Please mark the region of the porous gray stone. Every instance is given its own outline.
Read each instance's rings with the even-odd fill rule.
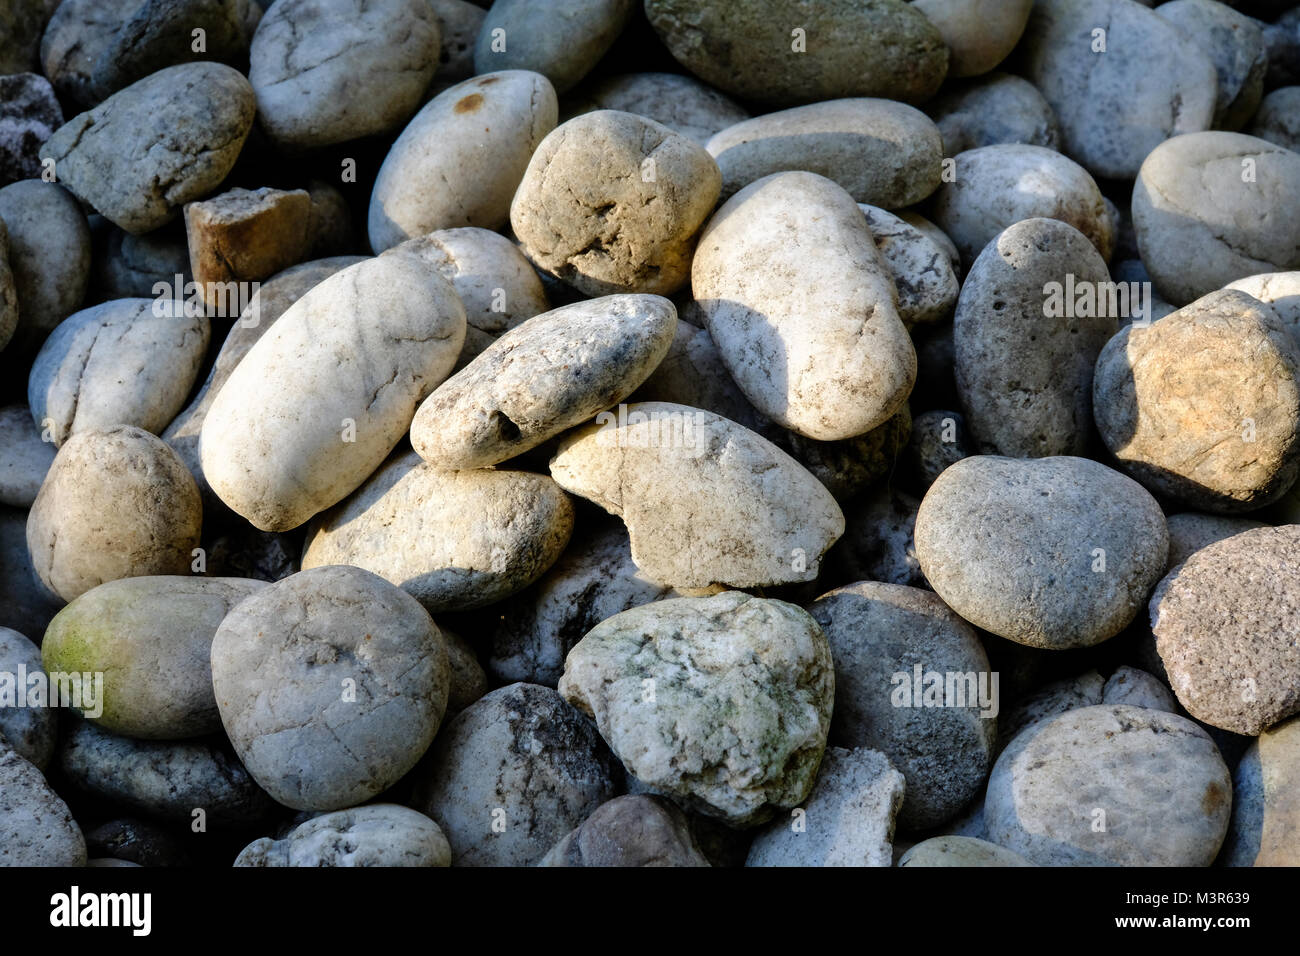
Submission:
[[[933,409],[913,417],[910,441],[900,456],[901,469],[913,489],[923,494],[945,469],[973,453],[964,418],[960,413],[942,409]]]
[[[0,77],[0,187],[16,181],[40,176],[42,169],[39,156],[40,148],[64,121],[63,113],[48,81],[37,73],[20,73]]]
[[[1300,627],[1292,587],[1297,568],[1296,548],[1300,540],[1300,526],[1289,525],[1248,530],[1197,550],[1162,581],[1150,601],[1151,626],[1157,638],[1157,649],[1179,702],[1195,718],[1216,727],[1252,737],[1300,710],[1300,648],[1293,637]]]
[[[474,71],[480,74],[507,69],[529,70],[545,75],[559,93],[564,93],[577,84],[596,64],[622,32],[637,5],[635,0],[498,0],[491,7],[479,31],[474,51]]]
[[[1217,93],[1212,125],[1216,129],[1239,131],[1254,115],[1262,97],[1268,62],[1263,30],[1257,21],[1216,0],[1172,0],[1157,6],[1155,13],[1182,30],[1210,60],[1217,72]]]
[[[951,317],[960,289],[950,257],[940,244],[913,225],[885,210],[870,205],[858,204],[867,218],[868,226],[883,261],[890,273],[896,290],[899,317],[907,327],[940,322]]]
[[[846,511],[846,525],[844,534],[829,555],[830,564],[838,579],[849,581],[874,581],[917,587],[927,587],[916,553],[914,529],[920,501],[895,487],[883,486],[856,500]]]
[[[51,702],[47,677],[43,696],[37,696],[42,677],[33,677],[44,673],[40,649],[23,634],[8,627],[0,626],[0,738],[19,755],[43,771],[53,755],[57,740],[57,713]]]
[[[1094,366],[1103,347],[1118,330],[1115,305],[1105,294],[1110,278],[1106,263],[1085,235],[1065,222],[1035,217],[1012,225],[991,240],[974,262],[961,289],[954,319],[955,377],[967,427],[981,453],[1023,457],[1087,454],[1091,441]],[[1076,298],[1076,287],[1090,298]]]
[[[1209,545],[1242,532],[1267,526],[1264,522],[1246,518],[1218,516],[1189,512],[1167,515],[1167,525],[1169,533],[1169,555],[1166,570],[1170,571],[1197,551]]]
[[[0,867],[79,867],[86,864],[86,842],[65,802],[47,782],[38,768],[13,749],[4,738],[0,736],[0,832],[5,836],[0,842]]]

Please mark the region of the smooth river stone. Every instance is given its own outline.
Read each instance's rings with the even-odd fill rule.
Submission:
[[[1268,59],[1262,24],[1250,17],[1214,0],[1173,0],[1159,5],[1155,12],[1187,34],[1215,66],[1217,77],[1217,96],[1211,127],[1224,130],[1240,130],[1256,112],[1262,97]]]
[[[935,93],[946,74],[949,56],[942,35],[918,8],[898,0],[827,0],[800,7],[796,18],[786,3],[769,0],[645,0],[646,16],[666,47],[687,70],[714,86],[742,99],[786,105],[853,96],[874,96],[910,102],[920,102]]]
[[[61,323],[46,341],[34,363],[28,383],[28,400],[34,421],[60,446],[74,433],[130,424],[154,434],[162,432],[180,409],[191,390],[205,356],[210,334],[208,317],[177,314],[170,302],[144,298],[116,299],[81,311]]]
[[[124,89],[91,110],[73,118],[53,134],[40,151],[42,160],[53,159],[59,182],[121,228],[134,234],[152,231],[172,219],[183,204],[208,194],[224,179],[233,166],[252,127],[256,105],[252,88],[242,74],[226,66],[207,61],[165,68]]]
[[[1022,457],[1086,454],[1091,444],[1093,373],[1098,354],[1119,328],[1103,290],[1111,278],[1105,262],[1084,234],[1059,220],[1037,218],[1022,221],[1001,232],[978,256],[963,284],[954,319],[955,376],[967,427],[982,453]],[[1077,309],[1072,283],[1094,292],[1095,308]],[[1054,287],[1055,309],[1048,291]]]
[[[83,716],[107,731],[139,739],[179,739],[221,732],[221,722],[213,692],[209,656],[213,636],[227,613],[239,602],[267,586],[265,582],[246,579],[179,576],[145,576],[110,581],[78,597],[53,618],[40,649],[47,672],[104,674],[99,715],[83,712]]]
[[[436,625],[414,598],[380,578],[357,567],[334,566],[306,570],[264,588],[237,605],[221,622],[211,646],[212,685],[226,733],[250,774],[276,801],[298,810],[333,811],[363,803],[394,784],[417,763],[434,738],[446,708],[450,676],[446,650]]]
[[[1300,615],[1296,593],[1300,525],[1250,529],[1197,550],[1162,581],[1150,601],[1150,618],[1157,649],[1176,697],[1189,714],[1209,725],[1252,737],[1300,710]]]
[[[936,26],[949,50],[949,79],[986,74],[1008,56],[1023,34],[1034,0],[913,0],[914,5]]]
[[[203,424],[217,396],[234,370],[253,346],[292,304],[325,279],[344,268],[363,261],[363,257],[342,256],[299,264],[289,268],[262,283],[229,331],[218,353],[207,378],[190,404],[173,419],[161,436],[191,471],[207,506],[220,502],[208,484],[202,465],[199,442]]]
[[[441,39],[438,21],[429,0],[279,0],[268,8],[253,37],[249,57],[249,80],[257,98],[257,112],[263,128],[277,144],[292,149],[316,148],[393,130],[412,116],[438,65]]]
[[[668,586],[696,588],[717,584],[746,587],[815,580],[820,558],[844,530],[844,516],[828,491],[794,459],[746,428],[717,415],[681,405],[649,402],[630,404],[617,416],[625,421],[589,425],[566,436],[550,464],[551,475],[566,490],[590,500],[623,519],[629,530],[633,560],[652,580]]]
[[[573,508],[565,493],[548,477],[528,472],[485,470],[449,471],[434,468],[409,451],[380,468],[356,493],[311,524],[302,561],[303,570],[340,563],[370,570],[415,596],[431,613],[478,608],[509,596],[534,582],[559,558],[572,532]]]
[[[237,365],[210,408],[199,437],[202,468],[211,488],[230,508],[264,531],[289,531],[347,496],[378,468],[408,430],[418,404],[451,372],[465,339],[465,310],[451,285],[414,256],[394,255],[364,261],[330,276],[293,304]]]
[[[233,865],[240,867],[447,867],[451,860],[450,846],[436,823],[417,811],[393,804],[377,803],[316,816],[297,826],[281,839],[262,838],[251,843],[239,854]]]
[[[1233,776],[1233,808],[1230,829],[1218,864],[1226,866],[1300,866],[1300,718],[1289,720],[1261,734],[1250,746],[1239,762]]]
[[[1234,513],[1253,510],[1277,500],[1293,485],[1300,468],[1300,346],[1271,307],[1240,291],[1213,292],[1145,328],[1127,326],[1104,347],[1097,361],[1093,401],[1097,430],[1122,467],[1153,491],[1204,511]]]
[[[1052,108],[1033,84],[1018,76],[997,72],[975,80],[955,85],[926,106],[926,110],[940,130],[946,154],[951,156],[983,146],[1020,143],[1058,149],[1060,137],[1059,126]]]
[[[639,5],[635,0],[497,0],[491,7],[478,33],[474,53],[474,71],[480,74],[507,69],[531,70],[546,76],[560,94],[572,88],[592,69],[618,37]]]
[[[631,794],[618,797],[602,805],[578,827],[558,842],[537,865],[544,867],[705,867],[711,865],[696,843],[688,817],[668,799],[651,795]]]
[[[691,76],[681,74],[650,72],[612,76],[586,85],[566,99],[564,120],[582,113],[603,109],[615,110],[637,114],[666,126],[704,146],[718,132],[750,118],[750,114],[726,96]]]
[[[1300,340],[1300,270],[1290,272],[1266,273],[1239,279],[1227,285],[1224,289],[1244,292],[1272,307],[1294,337]]]
[[[44,672],[40,649],[22,633],[0,625],[0,702],[0,740],[12,747],[17,753],[44,772],[56,748],[58,725],[57,702],[47,693],[44,700],[32,696],[32,676]],[[20,677],[25,671],[26,679]]]
[[[747,119],[718,133],[707,144],[723,175],[722,196],[728,197],[754,181],[777,172],[799,170],[819,174],[841,185],[856,201],[891,209],[912,205],[926,198],[939,186],[944,145],[937,127],[923,112],[908,105],[884,99],[860,98],[827,101]]]
[[[1114,227],[1103,196],[1086,169],[1052,149],[1028,144],[998,144],[969,150],[954,157],[954,180],[944,183],[936,193],[932,205],[932,218],[958,248],[964,264],[969,265],[996,235],[1019,221],[1037,217],[1062,220],[1084,233],[1108,262],[1114,247]]]
[[[1142,259],[1161,295],[1176,306],[1184,305],[1234,281],[1262,273],[1300,269],[1300,217],[1286,214],[1300,205],[1300,154],[1255,137],[1230,132],[1209,132],[1177,137],[1157,146],[1144,160],[1133,190],[1132,218]]]
[[[676,798],[695,810],[739,827],[765,821],[778,809],[798,806],[810,793],[825,746],[835,689],[830,649],[820,628],[806,612],[786,602],[756,598],[737,591],[710,597],[668,599],[623,612],[599,624],[569,652],[558,690],[569,702],[594,718],[603,738],[633,776],[652,791]]]
[[[959,835],[946,835],[930,838],[912,846],[900,858],[897,865],[903,867],[1024,867],[1034,865],[1017,853],[982,839]]]
[[[884,423],[903,406],[916,378],[916,353],[898,314],[893,279],[853,198],[835,183],[813,173],[789,172],[766,177],[742,189],[719,209],[703,232],[692,266],[692,290],[710,334],[733,378],[758,411],[777,423],[809,438],[826,441],[858,436]]]
[[[1037,0],[1020,46],[1024,53],[1021,73],[1038,87],[1059,117],[1064,151],[1098,177],[1128,179],[1135,176],[1147,155],[1168,138],[1209,129],[1213,120],[1218,83],[1214,65],[1189,34],[1131,0]],[[1104,30],[1105,52],[1096,52],[1096,29]]]
[[[669,300],[655,295],[621,295],[583,301],[535,317],[502,335],[470,364],[434,390],[417,411],[411,429],[411,445],[424,460],[442,469],[473,469],[498,464],[535,447],[627,398],[666,356],[677,328],[677,311]]]
[[[1137,482],[1092,460],[1070,457],[1030,459],[978,456],[959,460],[940,475],[922,500],[915,531],[917,554],[927,581],[952,609],[979,628],[1029,647],[1056,649],[1086,647],[1111,638],[1130,623],[1164,571],[1169,544],[1165,518],[1154,498]]]
[[[42,440],[42,429],[36,425],[27,405],[0,406],[0,505],[26,509],[32,505],[54,459],[56,451],[54,443]]]
[[[983,811],[990,840],[1042,866],[1209,866],[1218,852],[1228,827],[1232,794],[1231,777],[1211,737],[1190,720],[1151,709],[1105,704],[1071,710],[1019,734],[1000,756],[991,776]]]
[[[556,126],[558,110],[554,88],[541,74],[512,70],[475,77],[446,89],[421,109],[392,144],[376,178],[368,212],[368,233],[371,247],[377,254],[404,241],[439,230],[468,226],[497,230],[508,222],[512,200],[536,147]]]
[[[864,213],[877,248],[892,277],[896,289],[899,318],[908,326],[941,322],[950,317],[958,298],[960,287],[950,258],[942,246],[915,226],[886,210],[860,203],[859,207]]]

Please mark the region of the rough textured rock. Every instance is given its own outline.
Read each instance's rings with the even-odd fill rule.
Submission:
[[[691,76],[671,73],[636,73],[612,76],[587,85],[567,98],[565,120],[581,113],[604,109],[633,113],[666,126],[704,146],[717,133],[749,118],[749,113],[726,96]]]
[[[209,485],[203,470],[199,446],[199,440],[204,422],[217,396],[235,368],[253,346],[290,306],[322,281],[340,270],[363,261],[361,257],[343,256],[303,263],[286,270],[263,283],[232,326],[217,355],[208,377],[189,406],[176,416],[161,436],[178,455],[192,473],[204,498],[205,506],[222,504]]]
[[[946,607],[933,592],[864,580],[829,592],[807,607],[826,635],[835,664],[835,707],[830,739],[838,746],[871,748],[884,754],[907,781],[899,822],[909,830],[922,830],[944,823],[962,810],[981,789],[992,765],[997,734],[998,690],[983,648],[973,628]],[[939,699],[932,694],[929,673],[960,676],[952,683],[952,697],[943,683]]]
[[[650,23],[674,57],[691,72],[712,85],[738,97],[777,104],[789,104],[853,96],[876,96],[910,102],[925,100],[937,90],[947,71],[948,51],[941,34],[919,10],[898,0],[830,0],[800,9],[799,26],[803,35],[803,53],[782,4],[769,0],[646,0],[645,7]]]
[[[26,536],[34,568],[44,586],[66,602],[105,582],[132,576],[189,573],[193,549],[199,544],[202,510],[200,497],[193,480],[178,457],[159,438],[132,426],[118,426],[108,429],[82,431],[68,440],[56,457],[29,513]]]
[[[371,247],[377,252],[433,231],[468,226],[497,230],[509,221],[511,202],[536,148],[555,127],[558,111],[554,89],[544,76],[527,71],[506,71],[476,77],[446,89],[419,111],[393,143],[379,171],[369,205],[368,230]]]
[[[629,530],[633,560],[654,582],[677,587],[703,587],[715,584],[743,587],[814,580],[820,557],[843,532],[843,514],[827,490],[794,460],[758,435],[722,417],[685,406],[651,402],[626,405],[626,422],[589,425],[566,436],[550,464],[551,476],[566,490],[590,500],[623,519]]]
[[[41,650],[21,633],[0,625],[0,739],[21,756],[43,771],[54,752],[57,740],[57,714],[48,691],[41,696],[33,690],[41,684],[32,682],[32,676],[43,673]]]
[[[474,226],[437,231],[400,244],[388,252],[415,255],[449,281],[465,307],[467,319],[466,339],[456,367],[457,372],[506,332],[523,322],[550,309],[541,279],[513,242],[498,233]]]
[[[594,718],[601,734],[629,772],[653,791],[674,797],[700,812],[740,826],[764,821],[778,808],[792,808],[808,797],[826,742],[834,691],[834,675],[827,640],[813,619],[795,605],[730,591],[713,597],[669,599],[626,611],[599,624],[568,653],[559,693]]]
[[[168,67],[122,90],[88,112],[80,114],[58,129],[40,150],[41,159],[53,159],[59,182],[111,221],[130,233],[145,233],[170,221],[180,206],[213,190],[230,171],[252,126],[256,104],[249,82],[236,70],[216,63],[201,62]]]
[[[1034,0],[915,0],[914,5],[935,25],[949,49],[949,78],[960,78],[986,73],[998,65],[1013,50],[1024,31]]]
[[[257,99],[257,112],[263,128],[277,142],[289,148],[315,148],[392,130],[407,120],[416,109],[438,65],[441,40],[437,17],[429,0],[371,0],[359,4],[353,0],[278,0],[261,20],[251,43],[249,79]]]
[[[414,806],[436,820],[450,841],[454,866],[529,866],[538,863],[562,837],[615,795],[614,775],[617,765],[589,719],[567,704],[555,690],[517,682],[489,693],[452,720],[438,738],[428,759],[417,772]]]
[[[976,80],[956,85],[927,105],[927,110],[941,132],[946,156],[954,156],[965,151],[991,145],[1018,143],[1058,149],[1060,137],[1059,127],[1053,110],[1034,85],[1019,77],[998,72]]]
[[[58,757],[59,768],[71,783],[94,796],[128,808],[149,817],[191,826],[199,809],[208,828],[238,826],[259,822],[274,812],[275,805],[224,743],[214,738],[191,741],[146,741],[113,735],[85,721],[77,721],[64,734]]]
[[[881,425],[905,403],[916,377],[915,351],[898,316],[892,278],[852,197],[831,181],[811,173],[791,172],[769,176],[744,188],[721,207],[703,232],[692,266],[692,290],[710,334],[733,378],[756,408],[768,418],[806,437],[824,441],[854,437]]]
[[[48,784],[38,769],[0,738],[0,830],[5,836],[0,842],[0,867],[81,867],[86,863],[86,846],[84,838],[64,801]]]
[[[1251,736],[1300,711],[1300,654],[1293,637],[1298,626],[1293,584],[1297,570],[1296,549],[1300,539],[1300,526],[1289,525],[1245,531],[1196,551],[1161,582],[1150,602],[1151,626],[1157,637],[1157,649],[1179,702],[1194,717],[1216,727]]]
[[[1261,100],[1268,61],[1263,31],[1257,21],[1215,0],[1173,0],[1157,7],[1155,13],[1187,34],[1214,65],[1217,76],[1217,94],[1212,123],[1214,129],[1239,130],[1252,118]]]
[[[524,252],[534,264],[589,296],[637,292],[668,295],[688,282],[696,237],[720,195],[721,175],[711,155],[693,141],[663,125],[631,113],[603,110],[580,115],[557,128],[541,142],[531,159],[511,205],[510,222]]]
[[[563,671],[565,657],[576,643],[596,625],[622,611],[668,597],[685,596],[675,589],[655,583],[633,563],[627,533],[621,525],[610,523],[575,538],[571,546],[532,589],[518,595],[502,608],[502,615],[494,631],[488,666],[494,678],[504,681],[520,681],[555,687]]]
[[[248,845],[234,861],[235,867],[447,867],[451,861],[450,846],[438,826],[426,816],[408,808],[392,804],[376,803],[317,816],[297,826],[283,839],[262,838]]]
[[[1098,177],[1132,179],[1150,151],[1171,137],[1208,130],[1214,115],[1217,81],[1214,65],[1189,34],[1131,0],[1042,0],[1035,4],[1022,42],[1024,75],[1037,86],[1059,117],[1064,151]],[[1095,29],[1104,29],[1104,52],[1099,52]]]
[[[859,204],[881,257],[892,277],[897,295],[899,316],[906,326],[941,322],[951,316],[959,294],[959,285],[950,258],[942,246],[915,226],[889,212],[870,205]]]
[[[210,337],[210,323],[205,315],[186,315],[168,303],[156,299],[135,298],[114,300],[80,311],[61,323],[47,339],[32,367],[26,394],[34,421],[60,447],[73,435],[127,424],[154,434],[162,432],[181,408],[200,370]]]
[[[914,528],[920,501],[893,487],[881,487],[854,502],[846,513],[846,528],[843,536],[829,556],[831,566],[838,580],[853,581],[876,581],[916,587],[927,587],[916,553]]]
[[[802,807],[802,815],[776,819],[755,836],[745,863],[746,867],[890,867],[895,824],[904,793],[904,778],[883,754],[873,750],[828,747],[817,773],[816,784]]]
[[[1250,746],[1239,762],[1233,776],[1233,805],[1230,827],[1218,864],[1225,866],[1297,866],[1300,861],[1300,719],[1291,719],[1263,733]]]
[[[80,306],[86,289],[91,263],[91,240],[86,218],[73,196],[60,186],[39,180],[23,180],[0,189],[0,219],[6,224],[9,242],[8,259],[20,308],[18,327],[7,348],[9,354],[33,355],[52,329]]]
[[[728,197],[750,183],[779,171],[800,170],[824,176],[839,184],[859,202],[894,209],[921,202],[939,186],[944,145],[936,125],[920,110],[888,99],[850,98],[822,102],[756,117],[722,130],[706,144],[723,176],[722,196]]]
[[[1253,136],[1290,150],[1300,152],[1300,86],[1289,86],[1273,91],[1263,98],[1247,133]]]
[[[900,457],[901,472],[914,490],[923,494],[945,469],[973,453],[964,418],[960,413],[936,408],[913,417],[910,441]]]
[[[1085,169],[1052,149],[1028,144],[1000,144],[971,149],[954,157],[955,178],[938,189],[932,205],[933,220],[956,244],[965,264],[969,265],[997,234],[1020,221],[1036,217],[1058,219],[1075,227],[1095,245],[1105,261],[1109,261],[1114,242],[1113,227],[1099,188]]]
[[[304,571],[261,590],[226,615],[211,643],[212,682],[225,731],[251,774],[279,803],[303,810],[335,810],[355,805],[387,789],[416,764],[434,738],[446,707],[450,674],[442,638],[427,613],[411,596],[371,573],[354,567],[324,567]]]
[[[232,607],[267,585],[263,582],[233,578],[202,578],[182,576],[146,576],[110,581],[81,595],[55,616],[45,634],[41,652],[47,672],[103,674],[97,714],[81,708],[82,715],[106,731],[139,739],[180,739],[220,732],[221,722],[213,692],[209,654],[214,633]]]
[[[38,151],[65,119],[49,82],[36,73],[19,73],[0,77],[0,186],[19,180],[38,177],[42,170]]]
[[[1035,865],[1017,853],[982,839],[956,835],[947,835],[931,838],[915,845],[906,851],[898,862],[898,867],[1022,867]]]
[[[290,530],[349,495],[384,461],[409,428],[417,406],[450,372],[463,345],[466,325],[464,308],[451,285],[413,256],[395,255],[366,260],[330,276],[292,305],[236,366],[212,404],[201,428],[200,451],[203,471],[213,490],[228,506],[262,530]]]
[[[1160,294],[1174,305],[1184,305],[1236,280],[1261,273],[1300,269],[1300,218],[1278,214],[1300,202],[1300,155],[1264,140],[1238,133],[1210,132],[1177,137],[1157,146],[1142,164],[1133,192],[1132,217],[1141,256]]]
[[[304,569],[340,563],[365,568],[410,593],[432,613],[478,608],[502,599],[531,584],[560,556],[572,532],[573,508],[565,493],[548,477],[524,471],[488,470],[447,471],[433,467],[409,452],[392,459],[338,507],[326,513],[310,526],[302,563]]]
[[[1270,307],[1239,291],[1214,292],[1146,328],[1126,327],[1106,345],[1097,361],[1093,401],[1097,428],[1106,445],[1126,470],[1150,489],[1201,510],[1226,513],[1254,510],[1279,498],[1293,484],[1300,469],[1300,346]]]
[[[1254,298],[1271,306],[1294,337],[1300,340],[1300,270],[1291,272],[1267,273],[1239,279],[1227,285],[1224,289],[1245,292]]]
[[[29,508],[33,503],[55,457],[55,448],[52,442],[43,441],[41,431],[35,424],[29,408],[25,405],[0,406],[0,504],[20,508]]]
[[[660,797],[639,794],[621,796],[603,804],[577,828],[560,840],[537,865],[545,867],[703,867],[711,865],[697,845],[686,816],[672,802]]]
[[[466,0],[429,0],[439,27],[441,40],[438,66],[431,84],[425,95],[430,98],[450,86],[474,76],[474,49],[477,37],[486,16],[486,10]]]
[[[1136,482],[1096,462],[1071,456],[1027,460],[977,455],[954,464],[936,480],[922,502],[916,522],[917,555],[928,582],[946,603],[968,621],[997,635],[1031,647],[1059,649],[1090,646],[1117,634],[1133,619],[1164,570],[1169,542],[1164,517],[1156,501]]]
[[[514,457],[624,401],[666,356],[677,328],[677,312],[670,301],[658,296],[631,295],[607,297],[576,303],[536,317],[507,332],[462,370],[437,388],[419,407],[411,427],[411,446],[428,462],[443,469],[471,469],[494,465]]]
[[[7,229],[0,218],[0,351],[4,350],[12,338],[17,328],[19,319],[18,302],[13,273],[9,260],[10,246]]]
[[[287,191],[263,187],[254,191],[236,188],[209,199],[187,204],[184,209],[191,270],[194,281],[203,288],[205,301],[210,306],[217,305],[211,284],[261,281],[305,259],[309,250],[312,205],[310,194],[305,190]]]
[[[1189,720],[1155,710],[1121,705],[1101,705],[1072,710],[1021,733],[1000,756],[991,776],[984,810],[990,840],[1042,866],[1208,866],[1216,856],[1227,830],[1232,794],[1230,775],[1211,737]]]
[[[1116,302],[1107,298],[1104,288],[1110,279],[1106,263],[1085,235],[1065,222],[1034,217],[1011,226],[994,238],[977,257],[962,287],[954,319],[955,377],[967,427],[981,452],[1019,457],[1086,454],[1092,441],[1093,374],[1098,354],[1118,329]],[[1075,288],[1086,291],[1092,302],[1076,299]]]
[[[635,0],[500,0],[492,5],[479,32],[474,52],[475,72],[480,73],[510,69],[530,70],[546,76],[558,93],[564,93],[577,84],[601,58],[621,33],[637,5]]]

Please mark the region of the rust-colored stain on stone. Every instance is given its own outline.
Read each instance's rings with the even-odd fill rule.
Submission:
[[[1208,786],[1202,799],[1202,809],[1208,815],[1213,814],[1225,806],[1226,802],[1224,790],[1218,785],[1213,783]]]
[[[481,105],[483,101],[483,95],[475,93],[463,98],[456,103],[453,111],[458,114],[462,114],[472,112],[478,109]]]

